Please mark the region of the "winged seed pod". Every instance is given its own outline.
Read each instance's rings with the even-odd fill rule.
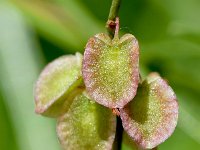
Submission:
[[[82,72],[86,89],[88,93],[94,100],[103,105],[110,108],[123,108],[128,102],[132,100],[136,93],[138,85],[139,77],[139,68],[138,70],[139,62],[139,47],[138,42],[134,36],[130,34],[126,34],[119,39],[118,35],[119,27],[119,23],[117,19],[116,24],[116,30],[114,39],[112,39],[107,35],[103,33],[98,34],[91,38],[89,40],[86,46],[84,54]]]
[[[68,111],[63,115],[58,118],[57,127],[57,132],[59,139],[60,142],[64,150],[111,150],[112,148],[113,143],[115,135],[116,125],[116,117],[112,114],[111,110],[91,100],[86,96],[85,97],[85,92],[81,94],[77,95],[73,101]]]
[[[157,73],[153,73],[148,76],[146,80],[142,82],[142,84],[138,86],[137,94],[134,99],[130,103],[120,110],[120,116],[122,120],[123,127],[136,143],[140,147],[144,149],[150,149],[155,147],[166,140],[173,132],[177,124],[178,116],[178,105],[175,94],[171,88],[166,81],[161,78]]]
[[[71,103],[71,101],[76,94],[82,90],[76,90],[79,85],[83,84],[83,83],[81,75],[82,55],[80,53],[76,53],[75,57],[74,55],[63,56],[55,60],[47,65],[44,69],[40,75],[35,87],[35,98],[36,110],[35,108],[36,113],[42,114],[42,115],[50,117],[56,117],[65,112]]]

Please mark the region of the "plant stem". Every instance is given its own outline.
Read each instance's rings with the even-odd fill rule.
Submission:
[[[108,18],[108,20],[106,24],[106,27],[109,35],[112,39],[114,37],[115,27],[116,27],[115,20],[118,14],[119,9],[121,2],[121,0],[113,0],[111,6]]]
[[[120,117],[118,115],[117,117],[117,123],[116,132],[115,139],[113,145],[113,150],[121,150],[122,141],[123,131],[122,122]]]
[[[122,0],[113,0],[112,3],[110,10],[109,17],[108,15],[108,20],[113,20],[114,22],[114,20],[117,16],[119,9],[121,1]]]

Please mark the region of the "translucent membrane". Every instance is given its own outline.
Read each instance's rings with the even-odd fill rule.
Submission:
[[[92,101],[83,93],[84,94],[77,95],[74,99],[69,109],[65,114],[58,118],[57,128],[57,132],[59,139],[60,142],[64,150],[111,150],[112,148],[113,143],[115,135],[116,125],[116,117],[113,115],[111,110],[105,107],[100,105],[94,101]]]
[[[40,75],[35,87],[35,98],[36,110],[35,108],[36,113],[42,114],[42,115],[50,117],[56,117],[65,112],[70,105],[71,104],[71,100],[77,93],[81,91],[79,86],[83,83],[81,75],[82,55],[78,53],[74,56],[73,55],[63,56],[55,60],[47,65],[44,69]]]
[[[122,109],[120,111],[120,116],[122,120],[123,127],[136,143],[140,147],[144,149],[150,149],[155,147],[166,140],[173,132],[177,124],[178,116],[178,105],[175,94],[171,88],[166,81],[161,78],[157,73],[151,73],[147,78],[138,88],[137,94],[133,100],[127,105]]]
[[[139,73],[138,69],[139,63],[139,48],[138,43],[136,39],[133,35],[129,34],[125,35],[119,39],[116,37],[112,40],[105,34],[101,33],[94,36],[94,37],[90,38],[86,46],[85,52],[84,54],[82,72],[87,91],[92,98],[99,103],[107,107],[112,108],[123,108],[125,104],[126,104],[135,96],[138,84],[139,78]]]

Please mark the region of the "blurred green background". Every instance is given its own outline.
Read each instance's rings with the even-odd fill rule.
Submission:
[[[0,150],[61,150],[55,132],[55,120],[39,116],[34,113],[33,86],[42,68],[49,62],[61,55],[74,53],[77,51],[83,52],[88,38],[97,33],[106,31],[104,27],[107,20],[109,9],[111,4],[111,0],[10,0],[1,0],[0,3]],[[173,135],[165,142],[158,147],[162,150],[200,150],[200,56],[200,0],[122,0],[119,16],[121,20],[121,32],[125,33],[129,32],[135,35],[139,41],[140,45],[140,68],[143,77],[152,71],[156,71],[166,78],[177,94],[180,107],[180,112],[178,125]],[[122,146],[124,150],[131,150],[130,144],[124,142]]]

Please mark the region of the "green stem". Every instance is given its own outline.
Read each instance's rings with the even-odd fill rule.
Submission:
[[[117,16],[119,9],[121,1],[122,0],[113,0],[112,3],[110,10],[109,17],[108,15],[108,20],[113,20],[114,21]]]
[[[108,20],[106,24],[106,26],[109,36],[113,38],[114,36],[116,24],[115,25],[115,20],[118,14],[119,9],[121,2],[121,0],[113,0],[111,6],[108,18]]]

